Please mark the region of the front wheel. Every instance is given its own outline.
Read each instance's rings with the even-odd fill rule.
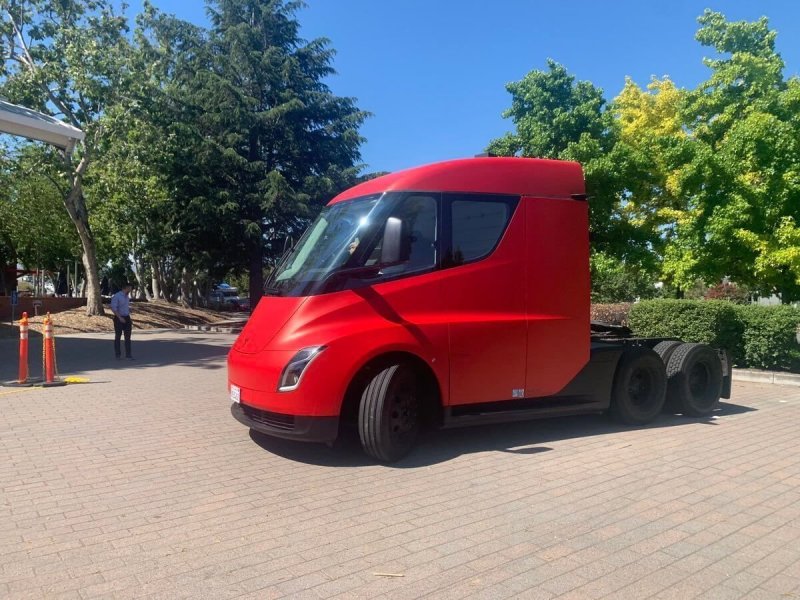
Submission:
[[[419,391],[416,373],[405,364],[396,364],[383,369],[374,376],[363,391],[359,411],[359,433],[363,449],[371,456],[382,462],[393,462],[405,456],[414,446],[420,429],[420,404]]]
[[[648,423],[660,413],[664,404],[666,391],[666,376],[664,363],[658,354],[646,347],[630,347],[624,351],[618,365],[614,380],[611,403],[611,412],[618,420],[631,425],[640,425]]]

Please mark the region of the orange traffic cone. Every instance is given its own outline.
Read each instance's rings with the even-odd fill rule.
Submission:
[[[21,320],[19,321],[20,331],[19,356],[19,370],[17,383],[24,384],[28,381],[28,336],[29,326],[27,312],[23,312]]]
[[[57,378],[57,374],[55,350],[55,342],[53,330],[53,323],[49,311],[43,322],[44,328],[43,351],[43,361],[44,383],[41,385],[45,387],[60,386],[65,385],[65,382]]]
[[[28,387],[42,380],[39,379],[31,379],[29,372],[28,349],[29,351],[29,325],[27,312],[23,312],[22,317],[19,322],[20,333],[19,350],[19,361],[18,378],[14,381],[2,382],[2,385],[10,387]]]

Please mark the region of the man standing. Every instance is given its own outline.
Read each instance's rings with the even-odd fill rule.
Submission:
[[[121,289],[111,298],[111,310],[114,315],[114,328],[115,332],[114,345],[115,355],[118,361],[121,357],[120,339],[123,332],[125,340],[125,353],[127,359],[132,360],[131,347],[131,340],[132,324],[130,314],[130,303],[129,296],[132,286],[128,283],[124,283]]]

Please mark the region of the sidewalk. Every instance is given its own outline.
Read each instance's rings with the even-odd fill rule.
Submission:
[[[93,383],[46,389],[0,391],[0,598],[26,598],[444,598],[791,598],[800,596],[800,388],[736,383],[733,396],[713,418],[702,420],[665,416],[647,428],[622,428],[597,415],[430,433],[411,456],[391,468],[370,463],[351,438],[334,446],[293,444],[250,433],[230,416],[224,365],[232,334],[153,331],[134,334],[135,362],[115,361],[108,336],[74,336],[57,340],[60,372],[88,377]],[[0,363],[8,376],[9,345],[0,340]]]

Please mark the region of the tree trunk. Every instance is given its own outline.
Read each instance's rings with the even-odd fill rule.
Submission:
[[[196,279],[194,279],[192,287],[192,300],[191,304],[192,308],[197,308],[199,304],[199,300],[201,296],[201,292],[198,284],[197,283]]]
[[[86,314],[90,316],[97,316],[104,315],[94,239],[88,220],[88,214],[86,208],[85,199],[82,192],[82,176],[88,166],[88,158],[84,155],[73,174],[72,185],[64,200],[65,207],[78,233],[83,249],[82,258],[85,274],[87,303],[86,308]],[[70,165],[69,156],[66,160],[68,168]]]
[[[180,288],[180,305],[186,308],[191,308],[190,298],[191,280],[190,274],[187,268],[185,267],[181,271]]]
[[[170,272],[167,282],[169,301],[173,303],[177,303],[180,290],[179,286],[180,278],[176,276],[174,267]]]
[[[264,285],[263,276],[263,246],[260,236],[256,243],[251,244],[249,255],[249,286],[250,308],[251,312],[255,310],[256,306],[263,295],[263,289]]]
[[[152,286],[153,296],[155,300],[159,300],[162,294],[161,289],[162,289],[161,282],[161,274],[159,265],[157,260],[153,260],[151,263],[152,277]]]
[[[178,288],[176,284],[175,264],[169,264],[171,265],[164,264],[161,273],[162,277],[161,286],[165,298],[168,302],[173,303],[177,302]]]
[[[144,263],[137,255],[134,247],[131,252],[131,256],[133,260],[134,272],[138,285],[138,297],[146,299],[148,302],[152,301],[152,296],[148,288],[147,281],[144,270],[145,270]]]
[[[137,280],[139,291],[139,297],[143,294],[145,299],[149,302],[153,299],[148,288],[146,279],[143,274],[142,270],[142,266],[140,262],[134,260],[136,269],[135,270],[135,275]]]

